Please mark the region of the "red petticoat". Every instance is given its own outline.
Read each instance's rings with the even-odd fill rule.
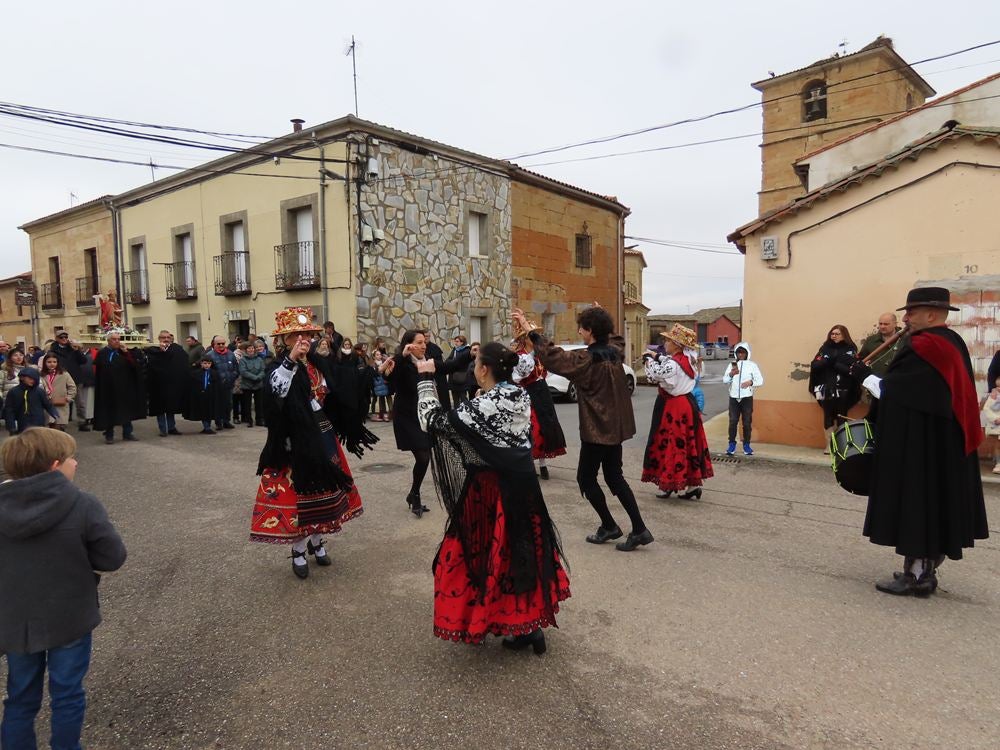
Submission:
[[[434,634],[442,639],[470,643],[481,643],[487,634],[502,635],[527,634],[541,627],[556,626],[554,614],[559,610],[559,602],[570,597],[569,580],[557,556],[555,560],[556,580],[550,583],[550,591],[543,592],[540,578],[533,591],[522,594],[511,593],[509,576],[510,554],[496,473],[488,470],[477,475],[467,492],[464,503],[487,503],[495,508],[494,530],[490,547],[485,593],[481,598],[470,581],[461,543],[456,536],[446,534],[435,562],[434,571]],[[541,525],[537,516],[532,526],[537,554],[541,555]]]
[[[691,401],[687,396],[663,396],[663,406],[658,425],[652,426],[643,465],[642,482],[655,483],[661,491],[679,491],[689,487],[701,486],[707,478],[714,476],[707,440],[700,421],[696,422]],[[657,411],[654,407],[654,420]]]
[[[269,543],[292,543],[306,535],[317,534],[332,534],[340,531],[343,524],[363,513],[362,501],[355,485],[348,492],[338,488],[308,495],[299,495],[295,490],[289,467],[265,469],[261,477],[251,520],[250,541]],[[337,445],[340,468],[350,476],[350,472],[344,452],[338,441]]]
[[[532,455],[533,459],[558,457],[566,454],[566,449],[565,444],[554,446],[547,445],[540,424],[535,408],[533,406],[530,413],[531,423],[531,433]]]

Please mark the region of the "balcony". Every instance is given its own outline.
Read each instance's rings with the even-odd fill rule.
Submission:
[[[40,290],[41,308],[44,310],[53,310],[63,308],[63,304],[61,290],[61,284],[58,282],[40,284]]]
[[[130,304],[149,304],[149,294],[148,275],[145,269],[138,270],[128,271],[124,273],[124,297],[126,302]]]
[[[629,281],[625,281],[623,287],[624,295],[626,302],[635,301],[640,302],[637,285]]]
[[[320,288],[318,248],[318,243],[314,241],[304,241],[275,246],[276,282],[276,288],[286,290],[311,289]]]
[[[245,251],[230,252],[214,257],[215,294],[222,296],[238,296],[250,294],[251,290],[249,262],[249,252]]]
[[[164,265],[166,276],[166,299],[188,300],[197,298],[197,291],[194,261],[182,261]]]
[[[89,307],[94,307],[96,304],[94,297],[99,294],[99,280],[94,277],[77,277],[75,281],[76,287],[76,305],[78,308]]]

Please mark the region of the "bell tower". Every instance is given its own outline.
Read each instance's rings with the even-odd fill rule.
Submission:
[[[924,103],[936,91],[894,51],[892,39],[881,36],[857,52],[843,55],[837,54],[800,69],[753,83],[762,96],[763,134],[761,149],[762,177],[759,195],[759,213],[763,215],[788,203],[805,193],[805,181],[795,170],[795,162],[806,154]]]

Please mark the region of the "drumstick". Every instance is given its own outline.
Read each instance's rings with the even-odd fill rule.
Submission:
[[[875,359],[885,351],[891,347],[897,342],[899,338],[909,332],[909,327],[907,326],[893,334],[890,338],[886,340],[870,354],[864,358],[863,363],[867,365],[871,363]]]

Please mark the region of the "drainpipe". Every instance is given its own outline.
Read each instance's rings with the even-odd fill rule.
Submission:
[[[122,311],[122,324],[128,324],[128,307],[126,297],[123,293],[123,284],[120,278],[123,268],[123,261],[121,257],[121,228],[120,211],[109,198],[105,204],[111,214],[112,224],[114,270],[114,286]]]
[[[327,274],[326,212],[325,190],[327,185],[326,179],[325,158],[324,147],[318,141],[314,132],[312,136],[313,141],[318,148],[320,157],[320,179],[319,202],[320,224],[319,240],[320,254],[320,267],[322,298],[325,320],[333,320],[329,308]]]
[[[616,303],[617,311],[617,319],[619,322],[619,329],[624,336],[625,334],[624,307],[624,232],[625,214],[623,213],[619,216],[618,247],[616,267],[617,273],[617,299]]]

